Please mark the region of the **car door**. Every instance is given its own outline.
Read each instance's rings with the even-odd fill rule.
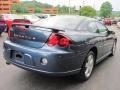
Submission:
[[[103,40],[103,46],[102,51],[103,49],[103,54],[102,52],[103,56],[104,56],[110,53],[111,50],[113,45],[114,39],[113,40],[113,35],[108,33],[108,28],[104,25],[102,23],[96,22],[97,28],[98,26],[99,34],[102,36]]]
[[[103,36],[99,34],[98,29],[96,23],[97,22],[90,22],[88,25],[88,30],[94,34],[92,35],[96,35],[95,36],[94,40],[93,40],[97,48],[98,54],[97,55],[97,59],[100,59],[101,58],[103,54],[102,55],[103,51]]]

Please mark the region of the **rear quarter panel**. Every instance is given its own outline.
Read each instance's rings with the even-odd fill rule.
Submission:
[[[69,37],[71,39],[72,43],[70,46],[70,49],[77,53],[81,54],[82,53],[84,57],[85,58],[87,54],[90,50],[92,47],[96,47],[98,50],[98,55],[100,52],[99,47],[102,43],[97,42],[100,41],[101,37],[97,34],[95,33],[91,33],[88,31],[67,31],[69,32],[65,32],[65,35]]]

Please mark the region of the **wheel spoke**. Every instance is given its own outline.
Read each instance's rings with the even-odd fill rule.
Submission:
[[[89,77],[92,71],[93,67],[94,59],[93,55],[89,55],[88,58],[87,62],[85,66],[86,68],[85,74],[88,78]]]

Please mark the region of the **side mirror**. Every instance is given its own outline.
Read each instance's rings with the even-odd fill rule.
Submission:
[[[113,31],[108,31],[108,34],[115,34],[115,32]]]

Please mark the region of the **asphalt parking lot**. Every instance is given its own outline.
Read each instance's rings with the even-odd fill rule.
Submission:
[[[6,66],[5,61],[3,58],[3,49],[2,44],[3,42],[6,38],[7,34],[5,32],[0,38],[0,44],[1,42],[0,49],[0,90],[120,90],[120,69],[119,71],[120,65],[120,33],[120,29],[119,29],[114,26],[110,26],[109,28],[115,31],[118,38],[117,48],[115,56],[106,58],[103,62],[99,63],[94,70],[92,75],[90,79],[87,81],[83,83],[79,83],[75,81],[71,78],[63,77],[54,77],[44,76],[37,73],[32,72],[21,69],[12,65],[7,65]]]

